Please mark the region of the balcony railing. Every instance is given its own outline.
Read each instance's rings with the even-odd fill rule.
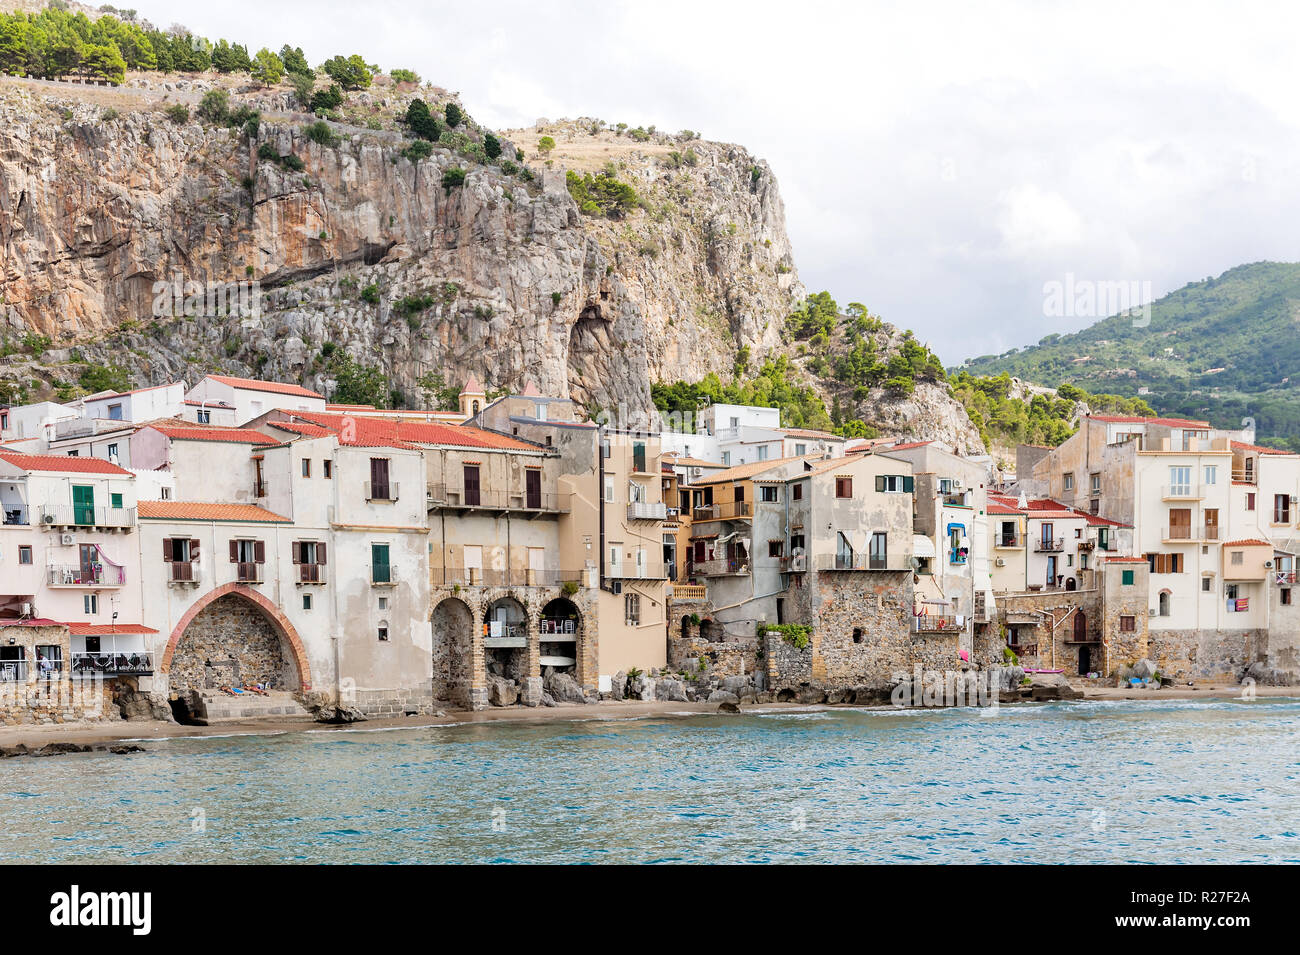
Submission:
[[[105,674],[152,674],[154,670],[152,653],[147,651],[125,651],[121,652],[72,653],[72,672],[93,672]]]
[[[236,566],[236,581],[242,583],[262,583],[262,575],[263,565],[255,562],[239,562]]]
[[[432,568],[432,580],[445,586],[457,585],[461,586],[512,587],[524,586],[535,587],[558,587],[570,582],[582,586],[584,571],[580,570],[539,569],[531,568],[496,569],[488,568],[436,568]]]
[[[619,564],[607,566],[604,576],[615,579],[634,579],[667,580],[667,575],[663,565],[644,565],[640,566]]]
[[[1292,571],[1280,571],[1274,573],[1274,581],[1276,585],[1294,585],[1297,581],[1297,574]]]
[[[41,523],[49,526],[123,528],[132,527],[136,525],[136,509],[72,505],[70,506],[44,506],[41,510]]]
[[[707,599],[707,588],[703,585],[697,585],[677,583],[673,585],[672,592],[670,599],[674,601],[697,601]]]
[[[920,633],[955,632],[961,632],[964,628],[958,625],[955,616],[942,614],[924,614],[918,616],[914,615],[912,631]]]
[[[1038,553],[1053,553],[1063,551],[1065,542],[1063,538],[1047,539],[1036,540],[1034,550]]]
[[[1219,527],[1215,525],[1202,526],[1190,525],[1177,525],[1162,528],[1162,541],[1215,541],[1219,539]]]
[[[1257,472],[1253,470],[1249,471],[1238,469],[1232,470],[1232,480],[1245,483],[1253,484],[1257,484]]]
[[[627,508],[627,521],[664,521],[667,516],[667,509],[665,504],[661,502],[630,502]]]
[[[27,668],[28,664],[26,660],[0,660],[0,682],[25,682],[27,678]]]
[[[571,494],[551,492],[519,492],[490,488],[470,489],[442,484],[432,484],[427,487],[426,502],[430,509],[478,509],[543,513],[567,513],[570,509]]]
[[[48,578],[50,587],[79,587],[104,588],[121,587],[125,582],[125,574],[123,569],[109,565],[58,565],[49,567]]]
[[[995,548],[1013,549],[1018,549],[1022,543],[1021,538],[1017,535],[997,535],[994,540],[994,544]]]
[[[1193,484],[1180,484],[1162,486],[1162,498],[1166,500],[1189,500],[1200,499],[1205,495],[1199,485]]]
[[[1086,632],[1082,634],[1077,634],[1070,630],[1067,634],[1063,642],[1066,644],[1085,645],[1095,645],[1101,643],[1101,636],[1099,632]]]
[[[377,484],[367,481],[364,485],[364,496],[366,501],[396,502],[399,498],[400,485],[397,481],[386,484]]]
[[[324,566],[316,563],[304,563],[298,565],[299,571],[299,583],[310,584],[322,584],[326,583],[326,575]]]
[[[195,584],[200,581],[200,571],[199,566],[196,562],[188,561],[174,561],[168,564],[169,570],[169,582],[176,583]]]
[[[24,508],[5,509],[2,516],[4,525],[19,526],[26,526],[29,522],[27,512]]]
[[[693,508],[692,513],[693,520],[700,521],[743,518],[753,517],[753,503],[749,501],[734,501],[723,503],[716,503]]]
[[[911,566],[903,566],[897,558],[892,559],[887,555],[883,557],[856,554],[851,557],[843,555],[823,555],[816,560],[816,569],[820,571],[860,571],[894,572],[911,571]]]
[[[730,559],[718,559],[702,561],[692,561],[689,566],[689,574],[696,576],[719,576],[742,575],[749,573],[750,567],[750,562],[748,558],[732,558]]]

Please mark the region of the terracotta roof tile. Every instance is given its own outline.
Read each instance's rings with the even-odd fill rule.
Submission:
[[[157,634],[158,630],[139,624],[94,624],[79,622],[68,622],[67,625],[70,635],[82,635],[93,636],[119,634]]]
[[[1090,419],[1108,423],[1129,423],[1156,424],[1169,427],[1186,427],[1200,429],[1207,429],[1211,426],[1208,421],[1176,418],[1108,415],[1091,415]]]
[[[538,445],[494,432],[469,426],[378,417],[356,416],[318,412],[304,412],[281,409],[282,413],[292,416],[294,420],[286,422],[268,422],[276,426],[310,424],[337,434],[343,444],[366,447],[414,448],[421,445],[439,445],[497,450],[543,451]],[[343,440],[348,433],[352,435],[351,440]]]
[[[240,389],[323,399],[322,395],[298,385],[219,375],[208,375],[207,378]]]
[[[151,427],[173,440],[193,440],[232,443],[261,444],[275,444],[275,440],[253,429],[192,426],[175,426],[164,424],[152,424]]]
[[[1243,539],[1226,542],[1222,545],[1226,547],[1235,546],[1262,546],[1273,547],[1272,543],[1268,541],[1260,539]]]
[[[1231,446],[1232,450],[1252,452],[1268,455],[1284,455],[1293,454],[1293,452],[1245,443],[1244,442],[1232,441]]]
[[[128,477],[134,476],[130,472],[104,459],[93,457],[67,456],[38,454],[27,454],[19,452],[0,451],[0,459],[28,471],[88,473],[97,473]]]
[[[208,502],[164,501],[139,501],[138,506],[138,517],[142,519],[212,521],[254,523],[291,523],[290,519],[273,513],[257,505]]]

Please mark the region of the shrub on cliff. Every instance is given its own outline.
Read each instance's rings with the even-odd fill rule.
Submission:
[[[262,48],[256,53],[250,73],[253,79],[264,85],[273,85],[279,83],[283,77],[285,72],[283,61],[277,55],[266,48]]]
[[[338,144],[338,138],[325,120],[318,120],[303,127],[302,132],[311,141],[323,146],[332,147]]]
[[[633,187],[618,180],[607,170],[595,175],[588,173],[581,176],[571,170],[566,173],[566,183],[568,190],[583,213],[587,215],[611,218],[622,218],[640,203]]]
[[[373,70],[358,53],[348,57],[334,56],[321,65],[325,73],[345,90],[357,90],[370,87],[373,77]]]
[[[448,102],[445,107],[444,112],[445,118],[448,126],[454,128],[460,125],[464,121],[465,117],[463,110],[455,102]]]
[[[431,141],[437,141],[441,134],[441,128],[437,119],[433,116],[426,103],[422,99],[416,98],[409,104],[403,120],[413,134],[423,139]]]
[[[449,194],[452,189],[461,186],[465,182],[467,175],[467,170],[461,167],[452,167],[444,171],[441,182],[445,192]]]
[[[406,83],[419,84],[420,78],[416,72],[408,69],[397,68],[390,71],[390,78],[396,83]]]

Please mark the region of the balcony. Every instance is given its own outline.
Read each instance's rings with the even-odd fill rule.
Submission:
[[[1191,484],[1179,484],[1162,486],[1162,500],[1197,500],[1203,498],[1204,494],[1199,485]]]
[[[605,576],[614,579],[630,579],[667,580],[667,575],[662,565],[624,566],[619,564],[608,566],[605,571]]]
[[[57,565],[48,567],[48,582],[50,587],[61,588],[112,588],[121,587],[125,582],[125,574],[123,568],[100,564],[83,566],[79,565]]]
[[[783,556],[778,559],[781,573],[803,573],[807,571],[807,559],[806,555],[799,555],[797,556]]]
[[[1070,631],[1065,637],[1063,642],[1067,645],[1099,645],[1101,642],[1101,636],[1099,632],[1087,632],[1080,634]]]
[[[751,501],[735,501],[723,503],[712,504],[692,508],[692,520],[701,521],[751,518],[753,513],[753,505]]]
[[[694,561],[689,564],[688,571],[693,576],[711,577],[726,576],[739,576],[748,574],[750,569],[750,563],[748,558],[733,558],[729,559],[718,559],[703,561]]]
[[[1203,526],[1187,525],[1166,526],[1162,530],[1162,541],[1166,542],[1189,541],[1219,541],[1219,527],[1214,525]]]
[[[41,508],[41,524],[50,527],[90,527],[108,529],[124,529],[134,527],[136,523],[136,508],[120,508],[71,505],[69,506],[45,506]]]
[[[627,508],[627,521],[640,521],[661,522],[667,518],[667,506],[661,502],[631,502]]]
[[[262,583],[263,577],[263,564],[252,562],[240,562],[236,564],[236,582],[254,584],[258,584]]]
[[[1049,539],[1045,538],[1035,542],[1034,549],[1036,553],[1058,553],[1064,550],[1065,540],[1062,538]]]
[[[551,492],[515,492],[497,489],[478,489],[440,484],[432,484],[427,487],[426,503],[429,510],[444,510],[459,511],[480,510],[502,512],[514,512],[536,515],[569,513],[571,494]]]
[[[72,672],[89,673],[98,673],[106,675],[151,675],[154,671],[153,657],[150,651],[125,651],[119,652],[72,653]]]
[[[322,585],[327,582],[325,566],[314,563],[303,563],[298,565],[298,584]]]
[[[1257,484],[1257,471],[1251,470],[1233,469],[1231,479],[1235,482],[1240,482],[1248,484]]]
[[[860,572],[864,571],[883,572],[911,572],[911,566],[902,566],[897,558],[891,560],[889,556],[875,557],[856,554],[852,556],[838,555],[823,555],[816,560],[816,569],[820,571],[843,571]]]
[[[964,627],[958,625],[955,616],[943,614],[924,614],[918,616],[914,615],[912,631],[916,633],[925,633],[962,632]]]
[[[494,621],[484,625],[485,630],[483,645],[485,649],[504,648],[525,648],[528,644],[528,636],[526,624],[514,624],[498,621]]]
[[[19,507],[17,508],[3,510],[3,525],[8,526],[26,526],[30,523],[26,509]]]
[[[168,564],[169,571],[168,580],[169,584],[190,585],[198,585],[201,581],[201,575],[198,563],[190,561],[173,561]]]
[[[560,587],[567,583],[573,583],[581,587],[584,581],[584,570],[570,570],[523,568],[504,569],[482,568],[443,568],[433,567],[431,574],[434,585],[451,586],[526,587]]]
[[[398,482],[383,484],[373,484],[367,480],[364,484],[364,497],[367,502],[378,502],[387,503],[396,502],[399,498],[400,486]]]
[[[1022,541],[1019,535],[997,535],[994,540],[994,547],[1001,549],[1019,549],[1022,545]]]
[[[1293,571],[1278,571],[1274,573],[1274,584],[1283,586],[1294,585],[1297,581],[1297,574]]]
[[[682,602],[701,601],[707,599],[707,588],[703,585],[684,584],[678,583],[673,585],[671,594],[669,599],[676,602]]]

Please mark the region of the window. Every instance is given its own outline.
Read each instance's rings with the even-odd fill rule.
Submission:
[[[604,501],[612,504],[615,500],[615,479],[611,476],[607,475],[605,480]]]
[[[327,545],[321,542],[311,541],[296,541],[291,544],[291,551],[293,563],[299,567],[298,576],[300,582],[307,583],[317,583],[322,582],[324,578],[320,568],[327,563]]]
[[[1099,472],[1090,474],[1090,490],[1093,495],[1099,495],[1101,492],[1101,474]]]
[[[160,500],[166,501],[172,499],[172,489],[169,487],[160,487]]]
[[[1209,431],[1205,430],[1188,430],[1184,429],[1182,433],[1182,451],[1188,451],[1197,450],[1198,447],[1197,442],[1204,442],[1209,440]]]
[[[914,489],[914,478],[909,475],[877,475],[876,480],[876,490],[882,492],[891,492],[912,493]]]
[[[260,582],[262,565],[265,561],[265,544],[262,540],[246,539],[232,539],[229,543],[229,557],[231,562],[236,564],[236,580],[243,582]]]
[[[376,500],[393,500],[390,496],[389,471],[389,458],[370,458],[370,472],[369,499]]]
[[[1094,515],[1099,515],[1099,502],[1095,497],[1089,501],[1089,512]]]
[[[1136,618],[1131,615],[1121,615],[1119,619],[1121,632],[1136,632]],[[1131,571],[1126,571],[1125,573],[1131,574]]]
[[[1173,496],[1189,496],[1191,492],[1191,468],[1187,466],[1170,466],[1169,471],[1169,493]]]
[[[389,631],[388,622],[385,620],[381,620],[377,629],[377,639],[381,642],[389,642]]]
[[[760,488],[760,500],[765,503],[776,503],[778,500],[778,489],[776,486],[766,485]]]
[[[1255,492],[1248,492],[1246,495],[1246,511],[1256,511],[1256,496]]]
[[[796,443],[794,446],[794,454],[797,456],[804,456],[807,452],[807,447],[805,443]]]
[[[1208,465],[1204,467],[1204,483],[1207,485],[1215,485],[1217,482],[1217,466],[1213,465]]]
[[[327,459],[322,462],[323,470],[323,477],[326,479],[332,479],[332,460]]]
[[[114,493],[110,493],[110,505],[112,509],[123,509],[123,493]]]
[[[851,498],[853,495],[853,485],[851,477],[835,477],[835,494],[836,498]]]
[[[641,621],[640,612],[640,595],[634,593],[625,595],[625,623],[629,626],[639,626]]]
[[[203,409],[199,409],[196,413],[196,422],[202,424],[210,424],[210,411]]]
[[[123,420],[123,409],[120,403],[108,405],[108,418],[111,420]]]
[[[33,562],[33,548],[29,545],[19,545],[18,550],[18,561],[20,565],[31,565]]]
[[[311,460],[305,458],[301,460],[301,473],[303,478],[311,478]]]
[[[1123,586],[1130,586],[1134,585],[1135,579],[1135,571],[1126,569],[1122,571],[1122,577],[1121,581]]]
[[[769,450],[767,445],[758,445],[756,449],[756,461],[764,461],[768,460]]]
[[[1283,605],[1291,605],[1292,603],[1291,588],[1282,588],[1280,592],[1280,603]]]
[[[84,612],[88,615],[92,615],[97,614],[99,609],[98,602],[98,594],[85,594],[83,600]]]
[[[1274,497],[1274,510],[1273,523],[1290,523],[1290,496],[1286,494],[1276,494]]]
[[[1230,564],[1233,566],[1242,566],[1244,563],[1244,552],[1239,550],[1230,552]]]
[[[887,565],[887,534],[883,532],[873,532],[870,543],[870,567],[874,569],[885,569]]]
[[[302,596],[302,609],[308,611],[312,609],[312,594],[308,593],[304,593]]]
[[[464,503],[468,506],[479,506],[481,502],[481,477],[479,465],[465,464],[463,468],[463,475]]]
[[[180,538],[168,538],[163,541],[164,562],[169,565],[169,580],[180,582],[195,581],[196,563],[199,558],[199,543],[198,539]]]
[[[854,552],[848,537],[842,532],[837,532],[837,541],[836,566],[840,568],[850,568],[854,566]]]
[[[792,500],[798,501],[803,499],[804,482],[799,482],[792,485],[792,495],[791,493]]]
[[[646,458],[646,446],[644,442],[633,442],[633,471],[640,473],[644,473],[647,469]]]
[[[1184,569],[1184,555],[1180,553],[1149,553],[1147,557],[1151,573],[1159,574],[1182,573]]]
[[[1072,473],[1068,473],[1063,476],[1064,486],[1064,490],[1068,492],[1074,490],[1074,476]]]
[[[723,451],[721,456],[722,458],[722,464],[725,466],[730,466],[731,462],[731,453],[728,451]]]
[[[792,534],[790,540],[790,544],[792,552],[796,550],[802,551],[805,547],[805,538],[803,534]]]
[[[119,456],[119,445],[116,443],[111,443],[108,445],[107,452],[108,458],[111,460]]]
[[[1201,591],[1207,593],[1212,591],[1212,578],[1208,577],[1203,577],[1201,583]]]
[[[1236,600],[1239,596],[1239,586],[1236,584],[1230,584],[1225,587],[1226,597],[1231,600]]]
[[[67,456],[74,457],[79,457],[79,450],[71,450],[67,452]]]
[[[640,503],[646,501],[647,489],[642,485],[634,481],[630,481],[628,486],[629,498],[628,496],[629,503]],[[538,473],[532,470],[530,473]]]
[[[1171,593],[1167,590],[1162,590],[1158,596],[1158,616],[1170,616],[1170,603]]]
[[[385,596],[381,596],[377,598],[377,605],[378,609],[382,611],[387,609],[388,605],[388,598]]]
[[[768,557],[779,558],[783,556],[783,541],[769,541],[768,546]]]
[[[371,545],[372,567],[372,582],[384,584],[391,582],[390,558],[389,545],[385,543],[375,543]]]

